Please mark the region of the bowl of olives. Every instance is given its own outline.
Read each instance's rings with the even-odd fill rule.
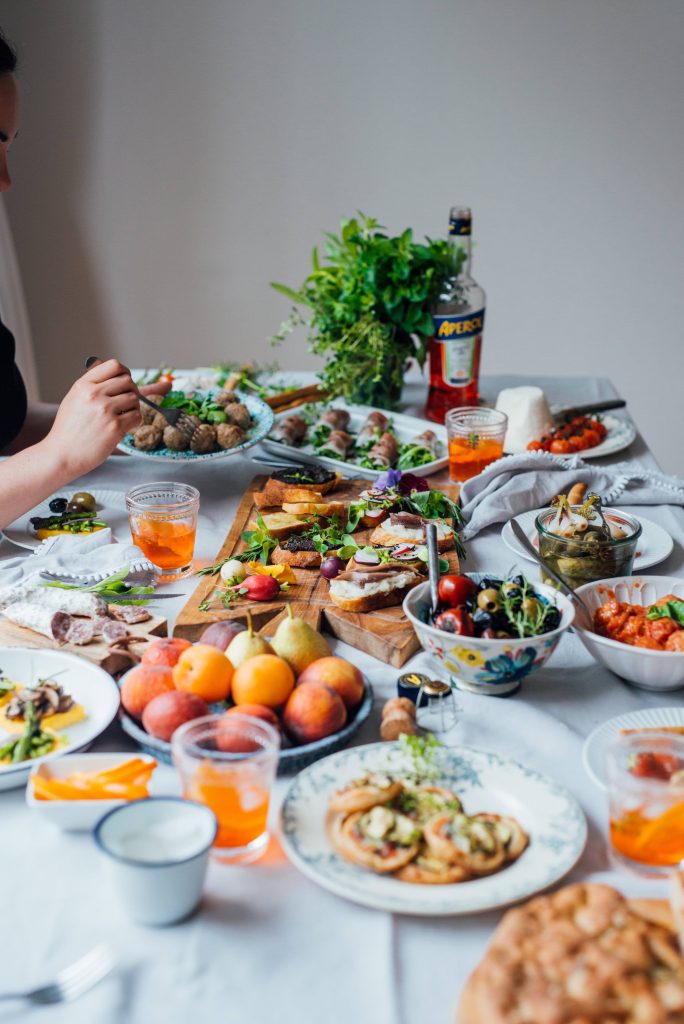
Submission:
[[[631,574],[642,527],[637,519],[617,509],[596,506],[588,517],[584,510],[586,506],[572,506],[562,516],[554,506],[543,511],[535,519],[540,554],[569,586],[576,589],[584,584]],[[550,583],[546,577],[542,566],[542,579]]]
[[[453,687],[475,693],[502,696],[516,692],[524,678],[543,665],[554,651],[561,636],[574,621],[574,608],[569,599],[547,584],[531,583],[522,575],[502,578],[487,574],[471,574],[441,577],[439,589],[440,604],[436,615],[432,616],[429,583],[420,584],[409,592],[402,607],[414,629],[422,647],[435,661],[443,674],[448,674]]]

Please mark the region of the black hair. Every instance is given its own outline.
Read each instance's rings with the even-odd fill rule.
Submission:
[[[0,75],[9,73],[10,74],[14,73],[17,65],[17,56],[14,50],[0,30]]]

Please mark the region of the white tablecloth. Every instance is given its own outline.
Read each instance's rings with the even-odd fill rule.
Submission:
[[[203,909],[192,921],[164,930],[143,929],[130,924],[117,904],[96,849],[87,835],[65,835],[28,813],[22,791],[0,794],[0,857],[3,898],[0,992],[40,983],[99,942],[108,940],[120,954],[120,970],[74,1004],[30,1011],[0,1002],[0,1020],[68,1024],[186,1024],[189,1020],[211,1024],[264,1024],[276,1021],[295,1024],[443,1024],[452,1021],[461,986],[482,953],[501,913],[447,919],[407,918],[368,910],[333,896],[297,874],[274,841],[265,860],[245,869],[211,864]],[[597,724],[618,713],[649,706],[683,704],[682,694],[654,695],[631,688],[592,662],[574,635],[566,635],[547,666],[533,675],[513,698],[506,700],[459,694],[463,715],[449,742],[463,742],[516,758],[559,780],[576,795],[589,819],[590,833],[586,851],[570,879],[607,879],[633,894],[662,895],[662,885],[612,871],[606,859],[604,798],[585,775],[581,763],[582,741]],[[265,472],[245,457],[191,468],[167,464],[156,475],[195,483],[201,490],[200,557],[211,558],[225,536],[242,491],[255,472]],[[358,742],[377,741],[379,707],[395,690],[397,671],[338,642],[336,652],[352,658],[370,678],[376,694],[376,709]],[[585,378],[539,379],[551,402],[568,405],[615,396],[610,381]],[[128,488],[151,477],[149,465],[140,459],[113,458],[81,482],[86,487]],[[494,527],[470,542],[466,570],[505,572],[514,560]],[[676,539],[673,554],[653,572],[684,576],[684,510],[673,507],[634,508],[660,524]],[[628,451],[604,462],[627,458],[653,469],[657,464],[640,436]],[[512,376],[484,379],[485,396],[493,399],[500,388],[524,382]],[[97,744],[100,749],[129,748],[116,725]],[[408,411],[420,412],[421,390],[408,386]],[[16,548],[3,541],[0,557],[16,554]],[[278,781],[276,805],[287,787],[287,780]],[[171,617],[179,610],[167,601],[163,612]],[[426,658],[418,654],[409,666],[419,668]],[[189,592],[191,584],[186,580],[173,589]]]

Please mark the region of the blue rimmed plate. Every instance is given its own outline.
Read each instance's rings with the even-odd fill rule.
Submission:
[[[131,434],[126,434],[118,446],[121,451],[133,456],[159,462],[186,462],[213,461],[241,453],[260,442],[270,431],[274,422],[274,415],[271,407],[257,397],[236,392],[241,402],[246,405],[252,419],[252,423],[243,442],[233,448],[199,455],[189,451],[175,451],[165,448],[159,448],[153,451],[142,451],[135,447]],[[202,399],[213,392],[198,391],[197,395]]]
[[[435,781],[457,792],[467,813],[487,812],[514,815],[528,834],[530,840],[528,848],[517,861],[497,873],[458,884],[438,885],[415,885],[367,871],[343,860],[333,849],[325,832],[329,798],[336,790],[368,772],[392,770],[392,759],[398,747],[394,744],[380,743],[339,752],[308,767],[292,781],[281,810],[281,843],[288,858],[305,876],[338,896],[375,909],[404,914],[440,916],[484,912],[522,900],[553,885],[572,869],[584,850],[587,833],[586,818],[574,797],[555,781],[515,761],[468,747],[442,748],[440,778]]]

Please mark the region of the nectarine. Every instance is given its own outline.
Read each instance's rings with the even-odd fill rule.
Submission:
[[[256,703],[272,708],[277,708],[283,705],[294,688],[295,679],[293,671],[285,660],[273,654],[259,654],[248,659],[240,664],[233,677],[232,695],[236,705]]]
[[[346,707],[350,711],[355,709],[362,700],[364,693],[364,683],[362,674],[357,667],[350,662],[339,657],[331,656],[318,659],[310,664],[301,674],[297,682],[299,685],[309,682],[314,682],[324,684],[335,690],[342,699]]]
[[[177,689],[200,697],[210,703],[224,700],[230,695],[233,666],[226,656],[215,647],[205,644],[196,644],[183,651],[173,670],[173,680]]]
[[[174,689],[172,671],[168,666],[140,664],[131,670],[126,676],[122,683],[120,693],[122,705],[128,714],[136,718],[140,718],[147,704],[154,698],[161,694]]]
[[[143,654],[141,660],[143,664],[168,666],[173,667],[177,662],[182,652],[192,645],[187,639],[172,637],[165,637],[151,642]]]
[[[335,690],[323,684],[315,682],[306,682],[295,688],[288,700],[283,713],[283,722],[286,730],[294,741],[301,744],[316,741],[339,731],[346,722],[347,714],[343,700]]]
[[[193,694],[179,691],[172,691],[158,695],[146,706],[142,716],[142,723],[145,730],[151,735],[157,738],[168,742],[177,728],[186,722],[209,714],[209,709],[205,701]]]
[[[279,724],[278,719],[274,712],[266,706],[255,704],[245,704],[228,709],[219,719],[216,726],[216,745],[220,751],[234,753],[245,753],[258,751],[261,747],[260,743],[249,736],[249,731],[236,715],[247,715],[252,718],[257,718],[271,725],[279,732]]]

